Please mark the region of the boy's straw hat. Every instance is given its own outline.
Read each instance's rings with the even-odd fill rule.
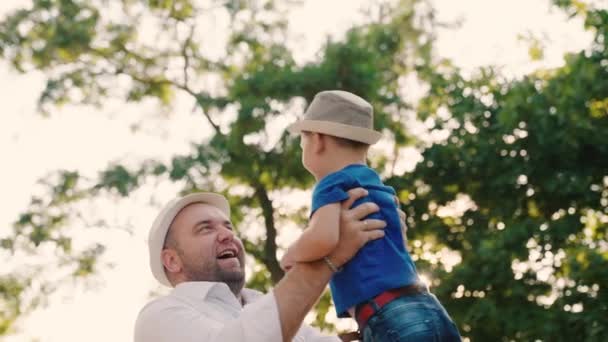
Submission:
[[[356,95],[345,91],[335,90],[324,91],[317,94],[304,114],[303,118],[292,124],[287,128],[290,133],[299,133],[304,131],[321,133],[360,142],[371,145],[375,143],[381,138],[381,134],[373,129],[373,109],[370,103]]]

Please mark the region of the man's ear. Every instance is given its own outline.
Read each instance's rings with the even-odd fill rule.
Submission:
[[[178,254],[174,249],[169,248],[161,250],[161,259],[164,266],[167,271],[171,273],[177,273],[181,271],[182,267],[182,263],[181,259]]]

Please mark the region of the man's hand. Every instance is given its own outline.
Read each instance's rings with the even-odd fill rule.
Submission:
[[[335,266],[340,267],[353,257],[363,245],[369,241],[384,237],[384,231],[382,230],[386,225],[385,221],[374,219],[363,219],[373,213],[378,211],[379,207],[374,203],[369,202],[361,204],[353,208],[350,208],[356,200],[367,195],[367,191],[362,188],[356,188],[348,191],[349,198],[341,203],[340,226],[340,239],[336,248],[328,257]]]

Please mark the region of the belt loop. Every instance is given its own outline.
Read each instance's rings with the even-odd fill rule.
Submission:
[[[376,313],[380,308],[376,302],[374,297],[360,304],[355,307],[355,320],[359,315],[360,309],[366,305],[369,304],[372,308],[373,309],[373,313]]]
[[[380,308],[376,301],[375,302],[375,298],[373,298],[368,301],[372,306],[374,310],[374,313],[380,310]]]
[[[355,317],[353,317],[355,321],[356,321],[358,326],[358,330],[362,337],[364,327],[359,320],[361,309],[369,305],[373,311],[369,316],[373,316],[379,309],[378,305],[377,304],[374,299],[375,298],[372,298],[368,300],[364,302],[363,302],[355,307]]]

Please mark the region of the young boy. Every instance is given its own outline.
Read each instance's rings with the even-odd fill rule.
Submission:
[[[289,248],[281,262],[283,269],[289,269],[295,262],[307,262],[322,259],[335,271],[330,283],[332,297],[339,317],[355,317],[364,341],[403,341],[408,340],[461,341],[456,327],[443,307],[419,280],[414,264],[405,248],[392,188],[384,185],[376,172],[366,165],[367,149],[381,138],[381,134],[373,130],[373,108],[367,101],[351,93],[336,90],[322,92],[316,95],[302,119],[288,127],[290,133],[300,133],[303,165],[318,180],[313,192],[311,216],[308,227],[297,241]],[[339,238],[340,202],[348,198],[347,191],[355,187],[365,187],[369,195],[360,202],[372,201],[381,207],[380,211],[369,218],[386,220],[385,237],[367,244],[352,260],[339,270],[326,257],[335,247]]]

